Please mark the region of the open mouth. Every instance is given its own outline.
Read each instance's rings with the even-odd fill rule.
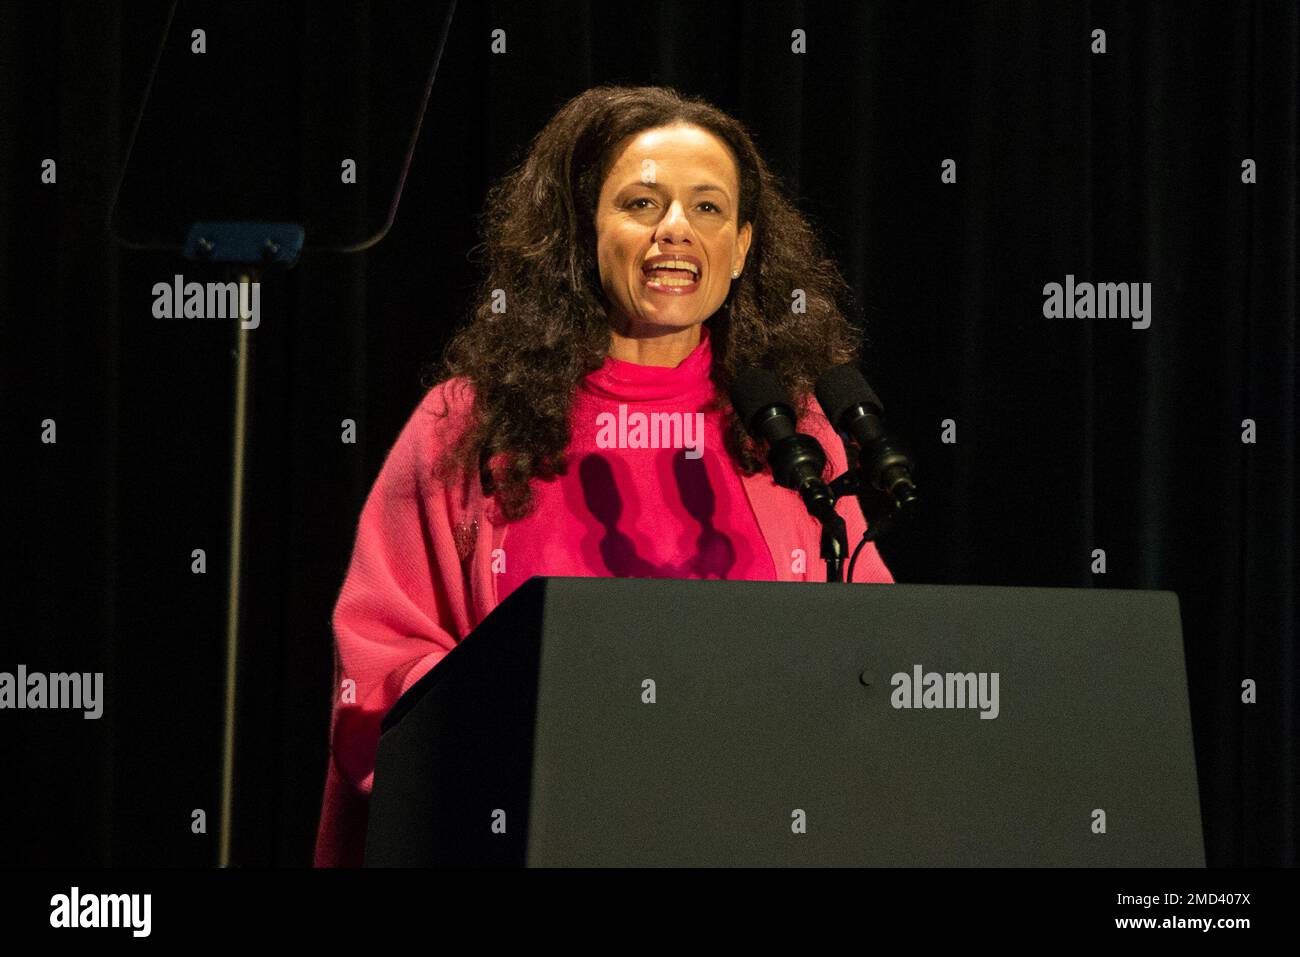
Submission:
[[[648,261],[643,265],[642,271],[646,287],[654,291],[681,294],[692,292],[698,287],[701,271],[700,263],[692,257],[660,256]]]

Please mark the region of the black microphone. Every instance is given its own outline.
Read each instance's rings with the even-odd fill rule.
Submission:
[[[913,474],[915,467],[908,455],[882,427],[883,405],[857,368],[849,363],[829,368],[816,382],[815,393],[819,403],[833,427],[850,435],[860,447],[859,468],[865,479],[888,498],[896,511],[907,511],[914,507],[917,497]]]
[[[766,440],[769,445],[768,461],[778,485],[797,491],[811,515],[824,521],[830,515],[834,515],[834,495],[822,477],[826,461],[825,452],[813,436],[797,432],[795,412],[777,376],[766,369],[750,366],[739,369],[730,389],[732,405],[748,432],[756,439]]]

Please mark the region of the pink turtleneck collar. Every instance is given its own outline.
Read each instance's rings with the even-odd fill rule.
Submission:
[[[683,397],[700,391],[709,384],[712,359],[710,330],[707,325],[701,325],[701,340],[692,352],[674,367],[648,366],[607,356],[604,365],[586,376],[581,385],[582,390],[597,397],[622,401],[660,401]]]

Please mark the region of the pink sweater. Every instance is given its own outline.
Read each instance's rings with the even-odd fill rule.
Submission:
[[[819,556],[820,526],[805,511],[795,492],[776,486],[769,470],[746,477],[734,465],[728,474],[714,474],[720,459],[713,458],[708,477],[721,494],[713,496],[714,517],[701,524],[699,503],[684,492],[678,499],[672,522],[658,526],[619,515],[612,525],[642,565],[609,567],[609,552],[591,548],[591,529],[569,513],[558,527],[556,549],[541,549],[547,519],[564,501],[565,480],[579,482],[579,467],[556,482],[537,484],[540,507],[548,495],[560,497],[514,525],[505,522],[492,498],[483,497],[476,475],[447,485],[432,477],[434,462],[466,422],[473,396],[467,382],[452,379],[432,388],[405,426],[389,454],[363,508],[351,561],[333,616],[336,647],[331,749],[314,859],[315,866],[361,865],[380,723],[397,699],[457,644],[516,586],[532,574],[629,574],[633,577],[759,577],[772,572],[779,581],[825,581],[825,567]],[[640,402],[626,390],[656,393],[707,370],[708,341],[681,365],[668,371],[610,360],[589,378],[575,404],[573,452],[596,440],[583,432],[579,418],[623,397]],[[653,560],[680,548],[680,530],[693,523],[697,535],[703,523],[732,542],[739,557],[720,574],[691,574],[685,565]],[[818,439],[828,455],[827,480],[846,469],[844,446],[823,415],[813,409],[799,427]],[[893,582],[873,543],[865,545],[854,572],[856,581]],[[866,527],[856,502],[851,496],[836,504],[847,525],[850,551],[856,546]],[[592,556],[584,570],[556,564],[545,556],[585,554]],[[502,572],[500,565],[508,530],[518,536]],[[611,516],[596,506],[604,527],[595,538],[610,540]],[[704,435],[720,443],[720,417],[715,415]],[[607,459],[649,451],[617,449],[601,453]],[[767,554],[752,554],[755,529]],[[742,488],[749,508],[745,510],[730,489]],[[451,416],[439,419],[430,412],[450,405]],[[654,491],[642,482],[635,491],[644,497]]]
[[[536,509],[509,527],[511,544],[498,562],[500,597],[504,598],[534,575],[556,576],[755,580],[773,580],[776,576],[772,558],[723,441],[724,413],[704,410],[716,391],[710,377],[712,355],[709,329],[704,325],[700,344],[675,367],[646,366],[607,357],[603,367],[587,376],[576,392],[570,419],[569,469],[563,477],[534,483]]]

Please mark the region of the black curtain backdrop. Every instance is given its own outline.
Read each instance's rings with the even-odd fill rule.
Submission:
[[[1298,9],[1294,3],[711,4],[698,2],[626,7],[602,2],[460,4],[395,225],[385,241],[358,256],[314,255],[264,285],[255,352],[234,860],[245,865],[309,863],[325,770],[332,658],[329,616],[345,570],[361,505],[389,447],[422,394],[421,375],[466,312],[476,273],[468,257],[483,196],[563,101],[597,82],[664,84],[704,96],[744,120],[852,282],[870,341],[867,374],[920,462],[925,519],[880,547],[899,582],[1168,589],[1181,599],[1208,857],[1213,866],[1297,864],[1296,420]],[[186,269],[176,257],[113,248],[103,225],[169,5],[159,0],[8,4],[0,11],[0,253],[5,474],[5,634],[0,670],[105,672],[105,716],[6,711],[5,863],[207,866],[217,859],[234,324],[153,319],[151,285]],[[356,141],[392,119],[357,95],[354,128],[321,130],[314,91],[294,71],[346,15],[357,91],[387,52],[368,43],[378,8],[266,7],[301,22],[300,43],[269,82],[302,83],[300,124],[281,133],[301,165],[303,189],[339,165],[329,139]],[[1117,320],[1044,318],[1043,286],[1077,280],[1152,284],[1151,328]],[[44,158],[57,160],[57,184],[39,182]],[[57,422],[57,445],[39,441],[44,419]],[[193,549],[206,549],[207,574],[191,573]],[[345,418],[357,421],[358,442],[339,441]],[[495,28],[506,30],[507,53],[489,51]],[[793,29],[806,30],[807,53],[791,52]],[[1258,683],[1258,703],[1242,703],[1244,680]],[[192,833],[193,810],[206,811],[207,833]],[[956,183],[941,182],[943,160],[956,161]],[[1244,159],[1256,162],[1257,183],[1242,183]],[[1256,423],[1257,442],[1242,443],[1243,419]],[[1093,549],[1105,550],[1106,573],[1093,573]],[[1106,52],[1091,52],[1095,29],[1105,30]]]

